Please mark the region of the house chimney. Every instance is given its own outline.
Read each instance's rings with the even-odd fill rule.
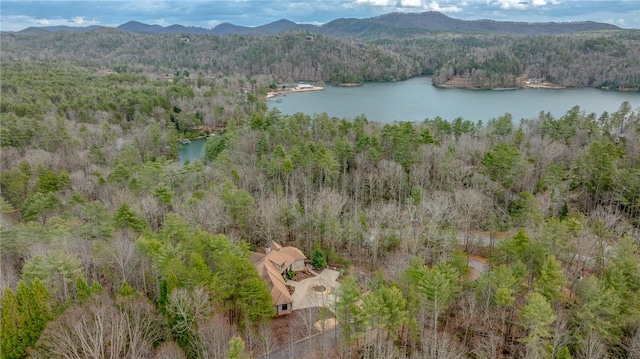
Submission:
[[[271,249],[269,242],[265,247],[265,253],[268,254],[270,253]]]

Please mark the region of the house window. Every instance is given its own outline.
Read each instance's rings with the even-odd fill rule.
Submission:
[[[284,304],[283,303],[282,308],[283,311],[288,309],[288,304]]]

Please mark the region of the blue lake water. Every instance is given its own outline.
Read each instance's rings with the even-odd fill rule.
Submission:
[[[192,161],[199,158],[203,156],[205,150],[207,138],[200,138],[202,139],[197,139],[191,140],[190,144],[182,145],[179,154],[179,160],[180,164],[183,164],[187,161]]]
[[[293,114],[299,112],[310,114],[326,112],[330,116],[352,119],[363,113],[369,120],[386,123],[397,121],[421,121],[439,116],[446,120],[452,120],[459,117],[475,121],[480,120],[485,121],[503,115],[507,112],[512,114],[515,121],[525,118],[536,118],[541,111],[549,112],[558,117],[564,114],[575,105],[589,113],[594,112],[599,115],[604,111],[615,112],[623,101],[629,101],[633,109],[640,107],[640,92],[628,92],[606,91],[591,88],[581,89],[522,89],[493,91],[485,90],[443,89],[432,86],[430,77],[418,77],[406,81],[394,82],[367,83],[358,87],[340,87],[326,86],[323,91],[290,94],[285,97],[279,97],[281,103],[272,99],[268,101],[269,108],[278,108],[283,114]]]

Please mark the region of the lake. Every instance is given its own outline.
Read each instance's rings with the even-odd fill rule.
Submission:
[[[183,145],[181,146],[179,154],[179,160],[180,164],[184,164],[184,162],[188,161],[192,161],[199,158],[203,156],[208,138],[201,138],[192,140],[191,140],[189,144]]]
[[[283,114],[293,114],[299,112],[310,114],[325,112],[334,117],[352,119],[363,113],[369,120],[387,123],[395,121],[421,121],[439,116],[446,120],[452,120],[459,116],[474,121],[481,120],[485,123],[492,118],[497,118],[507,112],[512,114],[515,122],[523,118],[537,118],[540,111],[550,112],[557,117],[561,116],[577,104],[585,112],[594,112],[599,116],[603,111],[615,112],[623,101],[628,101],[634,110],[640,107],[640,93],[630,92],[605,91],[591,88],[579,89],[526,89],[491,91],[487,90],[442,89],[432,86],[430,77],[418,77],[406,81],[394,82],[366,83],[362,86],[354,87],[338,87],[328,86],[322,91],[296,93],[266,101],[269,108],[278,108]],[[182,146],[179,157],[181,163],[201,157],[203,153],[207,139],[191,140],[189,145]],[[280,103],[275,99],[282,99]]]
[[[267,102],[269,108],[278,108],[283,114],[293,114],[299,112],[310,114],[326,112],[329,116],[352,119],[361,114],[365,115],[368,120],[386,123],[397,121],[421,121],[439,116],[446,120],[452,120],[459,117],[475,121],[481,120],[485,123],[492,118],[497,118],[507,112],[512,114],[515,121],[525,118],[537,118],[540,111],[551,112],[556,118],[564,114],[575,105],[589,113],[594,112],[599,115],[604,111],[615,112],[623,101],[629,101],[633,109],[637,109],[640,104],[640,92],[627,92],[607,91],[590,88],[580,89],[537,89],[485,90],[443,89],[432,86],[430,77],[418,77],[406,81],[369,83],[356,87],[340,87],[328,86],[322,91],[289,94],[285,97],[278,97],[282,102],[271,99]]]

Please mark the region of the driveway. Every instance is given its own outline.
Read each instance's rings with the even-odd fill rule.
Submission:
[[[481,274],[487,271],[488,267],[486,258],[481,257],[473,255],[469,255],[468,258],[468,265],[470,268],[469,279],[475,280],[479,278]]]
[[[312,278],[308,278],[299,282],[289,280],[285,283],[296,288],[293,294],[293,310],[316,307],[328,307],[332,308],[336,298],[335,294],[339,286],[338,279],[340,272],[326,268],[320,273],[310,270],[316,276]],[[321,290],[323,286],[325,290]]]

